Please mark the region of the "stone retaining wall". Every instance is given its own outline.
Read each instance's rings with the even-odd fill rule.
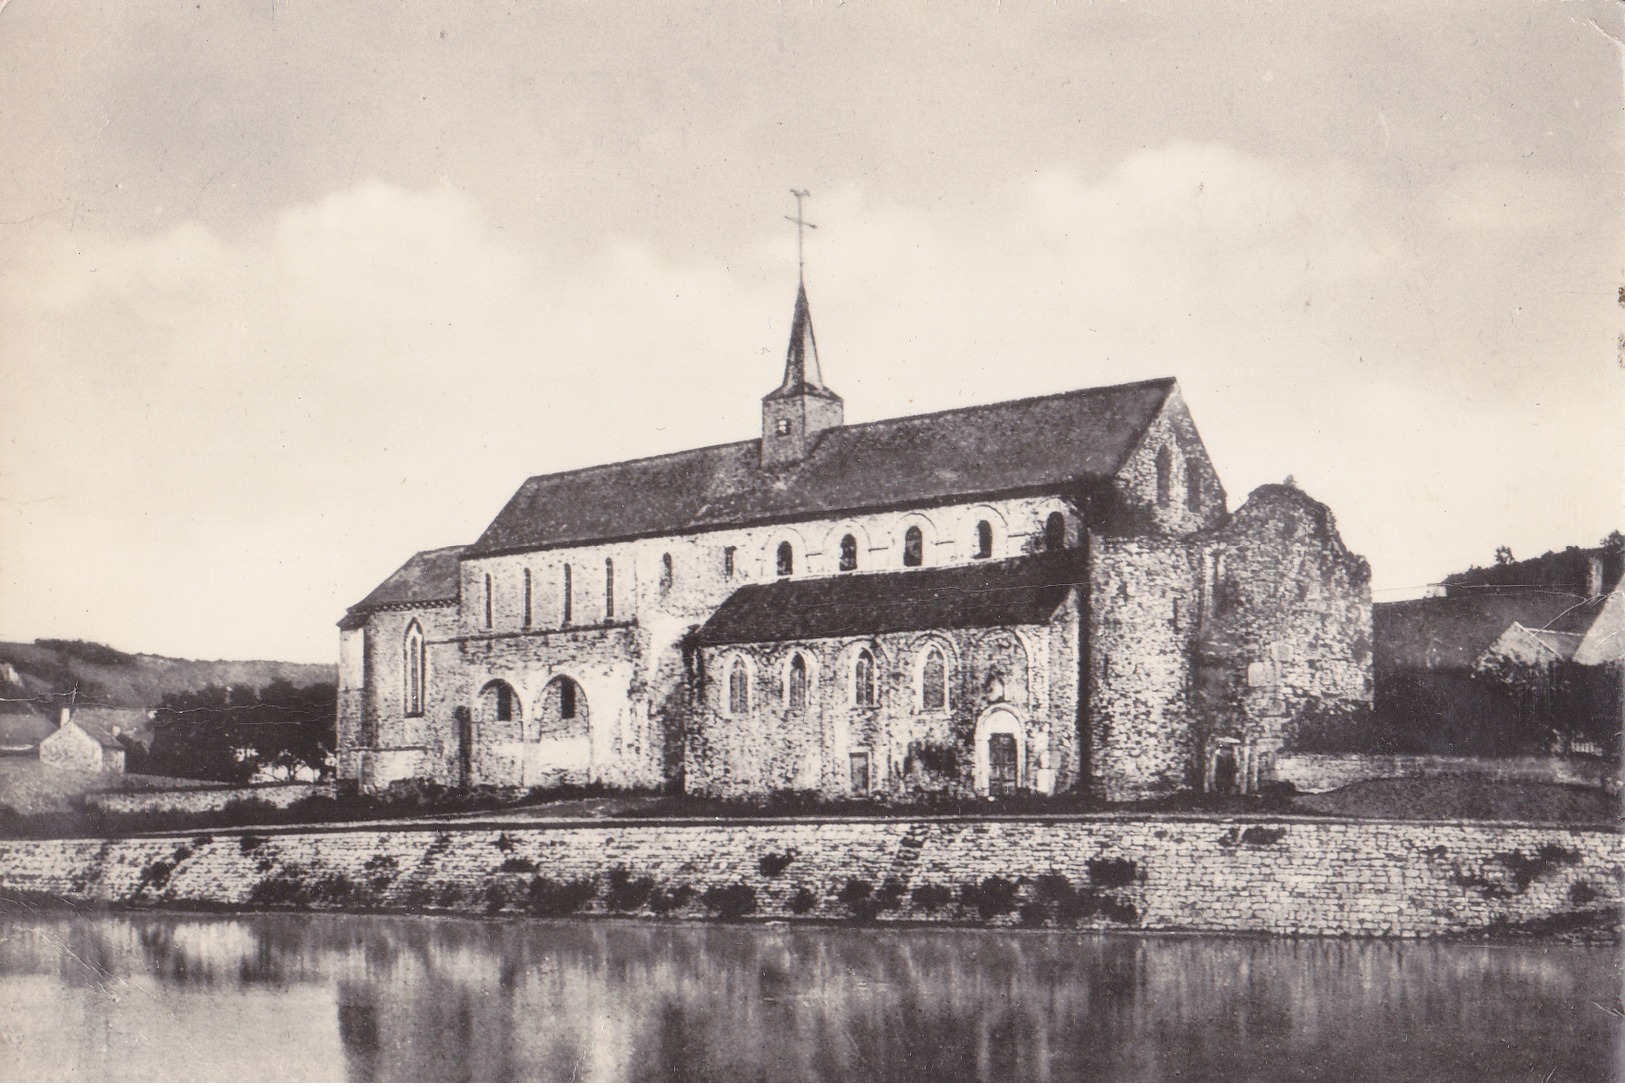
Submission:
[[[335,788],[332,784],[283,783],[255,786],[182,788],[151,790],[127,790],[87,793],[84,799],[85,806],[93,811],[109,814],[201,813],[220,812],[233,804],[285,809],[297,802],[315,797],[334,798]]]
[[[1625,878],[1625,854],[1618,831],[1528,826],[1168,817],[1127,819],[616,824],[201,835],[129,839],[0,842],[0,906],[65,900],[91,906],[358,909],[556,916],[565,914],[886,921],[1325,935],[1427,936],[1507,925],[1556,925],[1619,910]]]
[[[1591,786],[1607,785],[1619,777],[1619,768],[1602,759],[1547,757],[1520,757],[1498,758],[1474,757],[1348,755],[1285,753],[1276,756],[1273,775],[1276,781],[1290,782],[1301,792],[1326,792],[1361,781],[1388,778],[1432,778],[1448,776],[1471,776],[1499,782],[1534,782]]]

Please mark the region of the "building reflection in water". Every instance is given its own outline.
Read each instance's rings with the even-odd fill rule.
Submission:
[[[1618,950],[1611,948],[1002,932],[479,921],[288,915],[231,918],[131,915],[0,917],[0,1073],[7,1078],[348,1078],[357,1080],[934,1079],[1608,1078],[1616,1072]]]

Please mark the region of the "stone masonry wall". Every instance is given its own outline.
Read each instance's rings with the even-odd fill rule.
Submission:
[[[1512,825],[1144,817],[1138,818],[623,824],[435,828],[0,842],[0,909],[55,903],[117,907],[366,909],[534,916],[601,915],[933,922],[1006,926],[1413,937],[1618,921],[1625,864],[1619,831]]]
[[[1185,542],[1177,539],[1128,540],[1100,537],[1095,540],[1091,570],[1089,705],[1091,788],[1109,800],[1125,800],[1166,793],[1192,784],[1195,764],[1190,703],[1191,643],[1195,620],[1193,564]]]
[[[850,757],[856,751],[868,754],[871,793],[899,795],[920,791],[972,795],[984,753],[974,747],[978,724],[995,709],[1013,713],[1022,730],[1020,788],[1049,793],[1073,785],[1078,769],[1075,691],[1078,616],[1070,600],[1049,626],[891,633],[877,637],[706,648],[697,719],[688,734],[686,790],[699,795],[760,796],[779,790],[816,790],[833,797],[851,796]],[[946,708],[924,706],[921,677],[927,653],[941,652],[946,668]],[[876,665],[876,705],[855,705],[852,670],[859,651],[868,650]],[[808,666],[808,695],[805,709],[788,708],[785,691],[790,655],[799,653]],[[749,691],[748,710],[730,713],[730,676],[736,664],[745,666]]]

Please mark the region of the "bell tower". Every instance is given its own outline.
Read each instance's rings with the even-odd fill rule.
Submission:
[[[801,461],[814,445],[817,435],[828,429],[842,425],[844,418],[843,400],[823,384],[814,331],[805,287],[802,254],[803,231],[816,226],[802,219],[801,202],[808,192],[791,190],[797,201],[797,214],[788,218],[798,226],[798,287],[782,384],[763,398],[763,427],[761,445],[761,463],[765,468]]]

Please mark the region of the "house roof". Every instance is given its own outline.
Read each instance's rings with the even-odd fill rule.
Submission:
[[[15,712],[0,713],[0,751],[17,751],[37,747],[38,743],[55,730],[55,722],[51,716],[25,703],[14,705],[20,708]]]
[[[1602,602],[1569,593],[1548,591],[1501,591],[1481,590],[1455,595],[1373,605],[1373,634],[1374,666],[1380,671],[1390,668],[1472,668],[1477,659],[1515,622],[1532,631],[1583,634],[1595,619]]]
[[[805,459],[792,464],[762,467],[759,439],[535,477],[526,481],[466,554],[473,556],[677,533],[815,514],[899,506],[1100,479],[1116,473],[1176,386],[1173,378],[1160,379],[833,428],[822,433]]]
[[[419,552],[414,555],[363,599],[349,609],[349,614],[340,622],[341,627],[355,625],[354,620],[362,618],[368,613],[392,605],[456,600],[459,590],[458,560],[464,549],[461,545]]]
[[[737,589],[698,631],[700,645],[759,643],[870,635],[913,630],[952,629],[1047,623],[1073,587],[1087,576],[1079,551],[1063,551],[995,562],[752,584]]]

